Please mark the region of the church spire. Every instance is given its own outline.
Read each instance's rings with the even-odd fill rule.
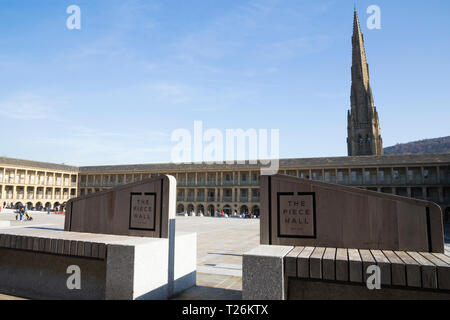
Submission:
[[[374,101],[370,84],[369,67],[367,61],[365,49],[364,37],[362,33],[359,18],[355,8],[354,14],[352,44],[352,62],[351,109],[348,114],[348,152],[349,156],[373,155],[382,155],[383,151],[378,114],[374,105]]]
[[[352,81],[360,81],[362,86],[363,84],[366,90],[368,90],[370,86],[369,82],[370,82],[368,66],[367,61],[366,54],[365,50],[364,37],[362,33],[358,15],[355,8],[354,15],[352,45],[353,49],[352,54]]]

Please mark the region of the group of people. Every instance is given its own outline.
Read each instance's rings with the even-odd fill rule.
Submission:
[[[18,206],[13,203],[8,203],[4,202],[2,207],[0,207],[0,211],[1,213],[2,209],[11,209],[16,210],[15,213],[16,213],[15,218],[18,221],[32,221],[33,219],[31,215],[29,214],[28,209],[24,206],[16,207]]]
[[[233,216],[239,216],[239,217],[244,219],[249,218],[251,219],[260,217],[259,216],[259,213],[247,212],[249,211],[238,214],[237,210],[235,210]],[[216,211],[215,216],[218,217],[223,217],[228,218],[229,216],[227,213],[222,210],[220,211]]]
[[[9,203],[5,202],[3,204],[3,209],[14,209],[14,204],[13,202]]]
[[[21,207],[16,214],[16,220],[22,221],[26,220],[27,221],[32,221],[33,219],[26,208],[25,207]]]

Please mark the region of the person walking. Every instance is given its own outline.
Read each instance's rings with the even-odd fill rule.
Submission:
[[[23,220],[24,210],[22,206],[19,210],[20,221],[22,222]]]

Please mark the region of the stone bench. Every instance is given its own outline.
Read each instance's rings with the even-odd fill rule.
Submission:
[[[445,253],[433,253],[380,250],[363,250],[297,246],[272,246],[262,245],[243,255],[243,298],[249,300],[272,299],[270,300],[300,299],[450,299],[450,252],[446,250]],[[379,266],[381,273],[381,290],[369,290],[366,285],[367,277],[367,268],[373,265]]]
[[[35,299],[125,299],[129,300],[140,299],[165,299],[195,285],[196,279],[196,233],[176,233],[173,249],[169,250],[169,240],[160,238],[147,238],[71,232],[33,228],[22,229],[4,230],[0,231],[0,292],[11,295]],[[67,272],[68,267],[74,265],[80,267],[81,275],[81,290],[68,290],[67,279],[71,276]],[[168,257],[171,250],[174,257]]]

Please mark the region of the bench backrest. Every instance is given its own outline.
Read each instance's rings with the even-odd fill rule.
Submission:
[[[444,253],[444,238],[442,212],[439,206],[431,202],[418,200],[338,185],[319,182],[281,175],[261,177],[261,230],[260,234],[261,244],[364,249],[376,250],[413,251]]]
[[[176,193],[176,180],[173,176],[161,175],[160,176],[131,184],[96,193],[70,200],[67,204],[65,223],[65,231],[146,237],[163,238],[169,238],[169,219],[175,219]]]

